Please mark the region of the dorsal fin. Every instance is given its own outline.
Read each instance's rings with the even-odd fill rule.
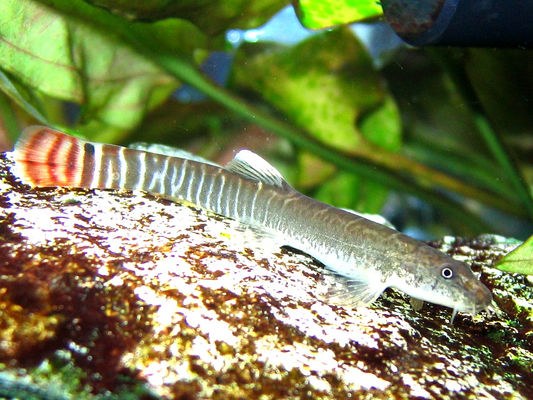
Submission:
[[[278,170],[260,156],[248,150],[241,150],[236,155],[233,160],[226,165],[225,169],[229,171],[240,175],[250,179],[262,182],[266,184],[282,188],[289,188],[290,186],[285,180]]]

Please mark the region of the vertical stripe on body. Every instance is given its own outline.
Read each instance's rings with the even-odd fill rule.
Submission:
[[[86,143],[83,145],[82,158],[82,163],[81,161],[82,169],[80,183],[80,187],[91,187],[93,179],[95,168],[95,153],[96,151],[94,145],[91,143]]]
[[[241,189],[242,179],[238,179],[236,183],[236,189],[235,193],[230,195],[229,197],[233,200],[233,217],[237,219],[239,218],[239,196]]]
[[[206,205],[208,201],[207,202],[208,198],[207,196],[202,198],[202,191],[206,173],[205,168],[205,164],[200,164],[199,167],[200,171],[199,178],[199,182],[192,185],[195,189],[196,192],[194,198],[194,203],[200,205]]]
[[[160,171],[159,180],[160,178],[159,185],[159,192],[166,195],[169,191],[170,187],[169,186],[168,172],[170,161],[170,157],[166,156],[165,155],[163,165]]]
[[[219,176],[218,172],[216,175],[209,174],[206,178],[206,184],[204,184],[204,186],[203,190],[206,200],[206,207],[211,210],[215,211],[216,209],[216,197],[217,197],[213,190],[215,183]]]
[[[257,198],[260,192],[262,191],[263,187],[263,183],[259,181],[257,187],[257,188],[254,192],[253,196],[251,200],[249,210],[249,214],[245,217],[250,220],[251,220],[255,213]]]
[[[177,181],[174,181],[172,187],[172,191],[171,195],[174,196],[178,197],[185,178],[185,170],[186,172],[188,166],[189,160],[184,159],[180,166],[176,166],[177,172]]]
[[[99,171],[95,171],[96,173],[100,172],[100,181],[99,183],[101,188],[120,188],[118,183],[119,179],[119,168],[118,147],[109,145],[102,145],[102,166]]]
[[[87,187],[94,188],[98,188],[100,179],[102,160],[102,145],[98,144],[91,144],[94,151],[92,155],[93,162],[92,163],[92,170],[90,174],[91,180],[91,184]],[[88,156],[86,153],[86,159]]]
[[[189,168],[189,162],[187,162],[187,170],[184,169],[183,174],[187,176],[187,179],[185,183],[186,187],[185,196],[185,200],[192,202],[192,190],[195,184],[196,176],[196,169],[194,168]]]
[[[146,161],[147,153],[143,152],[141,152],[137,154],[137,158],[138,164],[137,175],[131,179],[137,181],[133,183],[132,184],[132,188],[138,190],[143,190],[145,184],[146,176]]]
[[[233,217],[232,211],[233,195],[235,191],[235,180],[229,175],[225,181],[225,187],[220,190],[224,190],[220,192],[225,194],[222,197],[222,214],[230,217]]]
[[[225,190],[226,181],[226,177],[224,174],[220,174],[219,177],[219,181],[220,181],[218,189],[219,189],[219,193],[223,193],[224,188]],[[219,195],[217,198],[217,205],[215,210],[214,211],[220,214],[222,214],[222,207],[223,203],[222,200],[222,196]]]
[[[146,176],[148,183],[143,189],[149,192],[157,192],[156,188],[161,176],[160,163],[162,156],[157,155],[153,154],[148,154],[147,159],[148,163],[147,164]]]
[[[128,170],[130,167],[127,162],[126,156],[125,153],[125,148],[121,147],[118,152],[119,173],[119,177],[118,186],[121,188],[125,188],[126,182],[128,175]],[[133,158],[135,157],[130,157]]]

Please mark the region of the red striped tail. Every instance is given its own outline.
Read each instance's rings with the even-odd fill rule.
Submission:
[[[81,186],[84,167],[84,141],[43,126],[34,126],[25,129],[15,146],[14,153],[14,158],[16,162],[15,173],[25,183],[35,186],[47,187],[58,186],[77,187]]]

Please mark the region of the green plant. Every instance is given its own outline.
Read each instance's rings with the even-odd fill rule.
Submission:
[[[122,142],[137,139],[177,143],[199,136],[205,153],[221,141],[227,143],[232,132],[257,126],[292,144],[290,177],[298,187],[340,206],[378,213],[391,189],[412,194],[434,205],[446,218],[447,224],[465,235],[497,228],[480,215],[480,205],[533,221],[533,199],[523,171],[531,171],[526,152],[509,150],[510,143],[522,143],[531,138],[531,124],[527,102],[522,100],[533,80],[527,70],[530,51],[495,52],[476,50],[405,50],[393,56],[387,67],[378,70],[353,33],[342,25],[294,45],[250,44],[230,50],[223,33],[232,28],[249,28],[262,24],[285,5],[286,1],[208,1],[4,0],[0,6],[0,88],[8,97],[0,97],[0,116],[13,141],[18,134],[18,105],[37,121],[104,142]],[[224,87],[212,82],[198,68],[212,50],[235,53],[229,83]],[[313,27],[338,25],[346,12],[336,8],[316,11],[323,2],[303,1],[295,2],[302,21]],[[207,96],[202,103],[186,104],[171,100],[172,93],[186,83]],[[373,2],[337,2],[359,13],[359,17],[372,17],[380,13]],[[63,106],[74,103],[80,107],[75,121],[69,121]]]

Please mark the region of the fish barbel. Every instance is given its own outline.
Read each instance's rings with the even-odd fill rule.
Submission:
[[[344,297],[354,304],[371,304],[388,287],[396,288],[417,299],[452,308],[456,312],[468,312],[474,314],[488,307],[493,299],[490,291],[477,279],[468,266],[429,246],[392,229],[350,212],[333,207],[303,195],[290,186],[276,169],[258,155],[246,150],[240,151],[230,163],[222,166],[187,156],[177,157],[113,145],[87,142],[46,127],[36,126],[28,128],[23,132],[14,149],[15,173],[24,183],[39,187],[73,187],[80,188],[141,190],[178,201],[186,201],[265,232],[282,244],[301,250],[322,262],[332,274],[342,277]]]

